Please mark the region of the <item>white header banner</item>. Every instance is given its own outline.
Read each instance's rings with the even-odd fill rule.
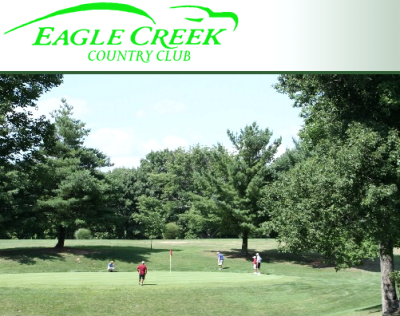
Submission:
[[[250,71],[266,72],[307,71],[400,71],[398,35],[400,21],[397,17],[400,7],[400,1],[394,0],[273,0],[251,1],[193,1],[189,0],[135,1],[123,0],[108,2],[77,0],[60,1],[48,0],[14,0],[0,6],[0,71],[97,71],[101,72],[114,71],[138,72],[181,71],[231,71],[235,72]]]

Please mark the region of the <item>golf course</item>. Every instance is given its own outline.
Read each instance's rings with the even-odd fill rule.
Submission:
[[[152,245],[149,240],[67,240],[64,249],[54,249],[55,240],[1,240],[0,245],[0,286],[1,316],[74,315],[216,315],[272,315],[276,316],[297,315],[341,315],[346,316],[379,315],[381,310],[379,265],[374,262],[368,262],[362,267],[336,272],[334,268],[322,265],[318,255],[296,255],[279,253],[274,239],[249,239],[249,255],[245,257],[240,255],[241,239],[198,239],[194,240],[153,240]],[[143,286],[139,286],[136,266],[144,260],[149,270]],[[260,275],[253,275],[251,256],[258,251],[263,259]],[[222,252],[225,258],[224,270],[218,271],[216,251]],[[107,272],[107,262],[115,260],[116,272]]]

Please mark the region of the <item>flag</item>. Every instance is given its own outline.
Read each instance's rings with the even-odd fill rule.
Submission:
[[[170,274],[172,270],[172,249],[170,249]]]

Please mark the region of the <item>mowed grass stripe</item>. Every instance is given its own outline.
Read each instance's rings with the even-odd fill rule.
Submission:
[[[129,288],[138,284],[138,274],[133,272],[96,273],[88,272],[68,272],[66,273],[36,273],[10,274],[0,275],[0,287],[15,288],[80,288],[113,288],[120,287]],[[185,287],[202,286],[206,285],[211,286],[237,286],[238,283],[272,284],[294,282],[300,277],[271,275],[260,275],[232,273],[216,272],[165,272],[155,271],[149,272],[146,277],[145,286],[176,286]]]

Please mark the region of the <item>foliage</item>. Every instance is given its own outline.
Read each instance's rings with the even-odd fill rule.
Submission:
[[[397,289],[400,293],[400,271],[394,270],[396,271],[391,272],[389,277],[390,277],[391,280],[396,284],[397,288]]]
[[[43,116],[35,118],[30,110],[36,106],[36,102],[42,94],[61,84],[63,80],[63,75],[52,75],[26,74],[12,75],[2,74],[0,77],[0,133],[1,144],[0,149],[0,165],[8,165],[10,162],[37,157],[37,147],[49,145],[52,140],[53,131],[53,127],[47,119]]]
[[[274,174],[274,178],[277,179],[287,171],[293,168],[295,165],[300,163],[311,157],[313,154],[308,147],[304,146],[304,142],[293,139],[294,148],[290,149],[286,149],[284,153],[275,159],[271,166],[271,170]]]
[[[130,238],[137,238],[137,232],[140,231],[140,227],[133,219],[132,215],[138,212],[137,205],[138,198],[142,193],[138,179],[138,173],[136,169],[116,168],[105,174],[105,179],[109,187],[109,193],[107,197],[107,207],[113,211],[114,217],[113,225],[108,224],[97,228],[98,231],[106,232],[104,236],[108,238],[119,238],[123,239]]]
[[[87,148],[83,146],[84,140],[89,133],[84,123],[72,117],[73,107],[63,99],[59,110],[55,111],[52,115],[55,121],[56,132],[55,136],[57,140],[55,146],[48,150],[43,149],[47,159],[44,163],[35,165],[33,169],[32,178],[40,188],[38,195],[36,207],[47,218],[47,223],[58,230],[58,242],[57,247],[62,247],[65,238],[66,228],[75,226],[75,222],[79,221],[89,227],[93,227],[98,224],[112,221],[112,215],[107,211],[105,200],[109,189],[103,175],[98,168],[110,165],[108,157],[96,149]]]
[[[236,151],[234,154],[230,154],[220,144],[213,153],[214,163],[212,169],[206,175],[209,189],[212,194],[212,199],[217,206],[210,209],[216,210],[221,221],[221,227],[224,231],[233,232],[240,234],[243,240],[242,249],[242,254],[247,255],[247,240],[251,233],[256,232],[260,223],[266,219],[261,216],[260,207],[258,202],[261,197],[262,187],[266,185],[273,180],[272,173],[268,165],[272,162],[274,157],[281,142],[280,138],[270,143],[272,132],[267,129],[261,130],[255,122],[253,124],[244,128],[238,135],[228,130],[228,135],[234,146]]]
[[[180,233],[180,229],[178,225],[176,223],[170,222],[165,225],[164,234],[163,234],[165,239],[176,239],[179,237]]]
[[[393,269],[393,247],[400,244],[400,217],[397,211],[400,205],[399,186],[400,122],[398,118],[400,111],[400,75],[281,75],[276,88],[294,100],[294,105],[302,108],[302,114],[305,124],[300,134],[303,146],[313,152],[313,156],[298,164],[284,176],[272,192],[267,192],[264,201],[265,209],[275,208],[272,225],[278,231],[286,249],[301,251],[315,249],[322,252],[327,260],[333,260],[338,268],[351,266],[360,263],[362,258],[375,256],[379,253],[382,269],[382,309],[384,314],[392,314],[399,309],[394,283],[388,278]]]
[[[165,227],[165,217],[161,203],[158,199],[143,195],[139,197],[138,206],[140,212],[132,215],[133,218],[138,224],[143,226],[143,231],[145,236],[151,240],[159,237],[163,234]],[[152,248],[152,242],[151,245]]]
[[[136,170],[136,180],[134,185],[134,189],[136,198],[132,198],[132,205],[136,205],[136,210],[137,216],[133,213],[133,218],[138,218],[143,211],[143,203],[139,204],[139,197],[145,196],[149,199],[158,200],[160,205],[158,209],[165,223],[171,222],[175,222],[180,228],[181,233],[187,236],[198,237],[209,237],[215,234],[219,227],[218,219],[214,216],[209,214],[208,209],[203,207],[209,199],[208,192],[204,187],[202,174],[209,168],[212,163],[211,153],[214,149],[206,147],[195,146],[186,150],[179,148],[173,151],[166,150],[149,153],[141,162],[141,164]],[[139,236],[147,236],[143,231],[145,225],[135,226]]]
[[[92,239],[92,234],[90,230],[86,228],[79,228],[79,229],[75,231],[74,235],[75,239]]]
[[[43,232],[42,228],[37,227],[40,222],[34,213],[32,206],[34,199],[33,195],[26,194],[28,187],[24,181],[30,164],[26,163],[42,158],[38,149],[40,145],[48,147],[54,144],[54,126],[43,116],[35,118],[32,111],[36,106],[36,102],[42,94],[61,84],[63,80],[62,75],[36,75],[28,74],[12,75],[0,74],[0,81],[0,238],[6,238],[12,236],[19,238],[31,237],[37,233]]]

